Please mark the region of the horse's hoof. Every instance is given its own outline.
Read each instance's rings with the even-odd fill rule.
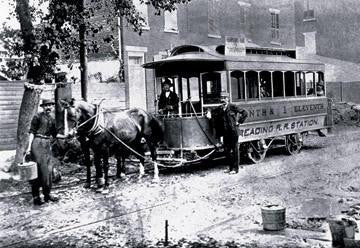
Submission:
[[[103,178],[99,178],[97,179],[97,183],[99,186],[103,186],[105,183],[105,179]]]
[[[96,193],[103,193],[104,189],[104,188],[101,187],[96,189]]]
[[[152,181],[154,183],[159,183],[160,181],[161,180],[157,177],[158,178],[153,178]]]
[[[124,173],[120,173],[122,174],[117,174],[116,177],[117,179],[121,179],[126,178],[126,174]]]
[[[109,194],[110,191],[108,187],[105,188],[104,187],[100,193],[105,194]]]
[[[91,184],[89,183],[85,183],[84,188],[85,188],[87,189],[91,187]]]

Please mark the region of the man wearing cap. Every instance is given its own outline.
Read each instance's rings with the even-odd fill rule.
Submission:
[[[158,106],[160,115],[161,114],[167,115],[170,114],[174,114],[178,113],[178,107],[179,99],[176,93],[172,91],[170,91],[171,81],[168,79],[166,79],[163,84],[163,90],[160,95]]]
[[[239,172],[240,156],[238,138],[238,125],[244,122],[248,115],[247,110],[242,109],[238,106],[229,102],[229,93],[225,92],[221,92],[220,98],[221,106],[220,106],[212,111],[212,115],[214,115],[215,124],[215,128],[218,136],[223,136],[223,144],[225,152],[227,162],[229,165],[229,170],[225,171],[231,174],[235,174]]]
[[[50,141],[51,137],[56,137],[56,131],[54,113],[54,102],[48,99],[43,99],[40,105],[42,107],[43,111],[36,114],[31,121],[29,140],[29,144],[26,153],[27,155],[31,154],[33,160],[37,162],[38,172],[38,178],[30,181],[30,184],[32,189],[33,203],[36,205],[41,205],[44,203],[40,197],[40,187],[42,187],[45,203],[50,201],[55,202],[59,199],[51,195],[52,179],[53,167],[51,161],[52,156],[51,153],[51,143]]]

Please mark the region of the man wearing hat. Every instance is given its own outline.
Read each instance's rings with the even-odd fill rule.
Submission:
[[[51,195],[52,180],[53,166],[51,160],[52,156],[51,151],[51,137],[56,137],[56,131],[54,113],[54,102],[48,99],[43,99],[40,105],[42,107],[43,111],[36,114],[31,121],[29,140],[29,144],[26,153],[27,155],[31,154],[33,160],[37,162],[38,170],[38,178],[30,181],[30,184],[32,189],[33,203],[36,205],[41,205],[44,203],[40,197],[40,187],[42,187],[45,203],[50,201],[55,202],[59,199]]]
[[[248,115],[247,111],[243,109],[236,105],[229,102],[229,93],[225,92],[221,92],[220,99],[221,105],[212,111],[212,115],[214,115],[215,124],[215,128],[218,136],[223,136],[223,145],[225,152],[227,162],[229,165],[229,170],[225,171],[231,174],[235,174],[239,172],[240,156],[238,138],[238,125],[244,122]]]
[[[172,91],[170,91],[171,82],[169,79],[165,79],[164,83],[163,84],[163,90],[160,95],[158,106],[160,115],[161,114],[167,115],[170,114],[174,114],[178,113],[178,107],[179,99],[176,93]]]

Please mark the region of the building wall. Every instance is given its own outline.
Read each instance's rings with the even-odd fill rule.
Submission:
[[[302,22],[303,14],[303,10],[307,10],[307,1],[303,0],[295,0],[296,12],[296,41],[299,46],[304,45],[302,33],[305,30],[316,30],[316,46],[317,54],[324,56],[360,63],[360,32],[360,18],[359,14],[360,6],[360,1],[356,0],[309,0],[309,9],[314,10],[315,20],[317,21]]]
[[[251,47],[255,44],[260,46],[267,47],[295,48],[295,17],[294,0],[221,0],[215,1],[217,5],[216,9],[219,15],[219,36],[209,36],[208,28],[209,4],[209,0],[193,0],[187,5],[180,5],[178,9],[178,33],[170,32],[164,32],[164,17],[163,12],[160,16],[155,15],[155,11],[149,6],[148,10],[149,24],[150,30],[144,30],[141,36],[134,32],[125,21],[123,31],[123,41],[124,47],[129,46],[141,49],[146,48],[145,58],[145,62],[153,61],[155,55],[160,53],[165,54],[176,46],[185,44],[212,45],[224,44],[225,36],[238,36],[245,34]],[[102,39],[111,33],[115,38],[112,49],[109,43],[97,54],[90,55],[90,60],[97,60],[102,57],[107,57],[109,60],[109,54],[114,54],[114,50],[118,50],[118,29],[109,27],[96,39]],[[154,81],[154,73],[150,70],[146,70],[147,107],[149,111],[153,111],[155,106]],[[271,42],[271,20],[270,9],[276,9],[280,11],[280,37],[279,42],[275,43]],[[245,25],[241,25],[240,20],[240,6],[239,2],[248,6]],[[128,54],[125,48],[124,54],[125,70],[128,68]],[[131,82],[126,82],[124,97],[128,100],[128,87]],[[102,22],[101,13],[95,21]],[[128,70],[124,75],[128,78]]]

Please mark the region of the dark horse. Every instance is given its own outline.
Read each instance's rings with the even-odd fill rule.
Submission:
[[[91,172],[90,147],[93,151],[98,187],[102,187],[101,179],[105,176],[105,187],[108,187],[108,171],[109,167],[108,160],[109,156],[114,155],[117,160],[117,177],[120,177],[124,171],[124,157],[131,153],[129,147],[137,152],[136,156],[140,159],[139,177],[144,176],[144,146],[143,141],[145,140],[147,145],[150,150],[154,166],[154,181],[159,181],[158,170],[158,166],[156,162],[156,148],[159,142],[163,141],[164,133],[163,128],[160,121],[151,114],[139,108],[134,108],[124,111],[113,113],[108,113],[105,115],[100,110],[99,105],[95,105],[81,100],[73,100],[69,103],[61,100],[64,109],[65,121],[65,132],[70,135],[76,133],[84,154],[87,168],[87,182],[86,186],[90,188],[91,178]]]

